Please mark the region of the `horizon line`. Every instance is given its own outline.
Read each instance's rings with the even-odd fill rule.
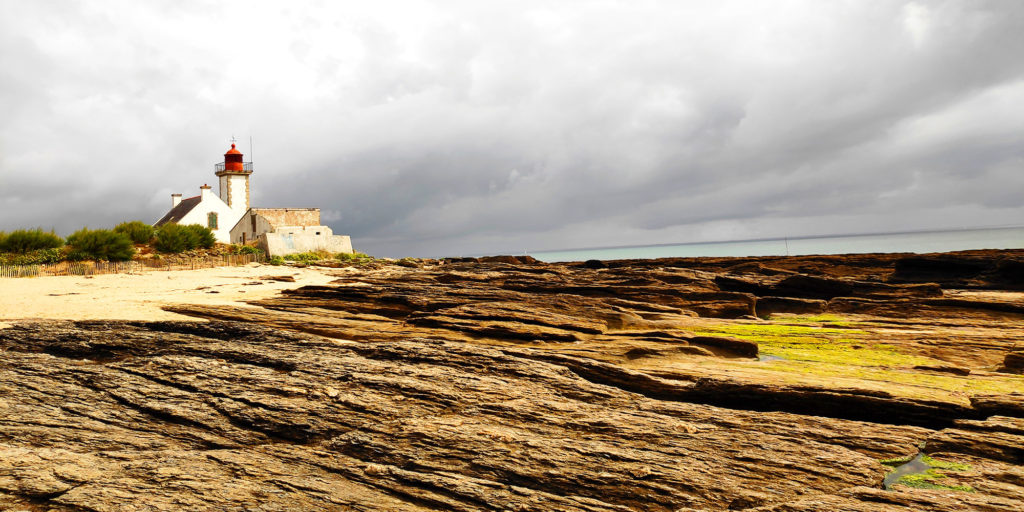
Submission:
[[[868,236],[913,234],[970,231],[1001,229],[1017,229],[1024,228],[1023,224],[1014,224],[1010,225],[970,227],[939,229],[930,229],[908,230],[888,232],[869,232],[838,234],[831,234],[809,235],[740,239],[670,243],[635,245],[626,245],[587,247],[547,250],[525,251],[526,255],[550,253],[584,251],[676,246],[709,245],[751,242],[761,242],[795,240],[806,240],[828,238],[848,238]]]

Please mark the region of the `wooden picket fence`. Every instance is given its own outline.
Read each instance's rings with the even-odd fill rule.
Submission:
[[[217,257],[196,258],[154,259],[133,260],[122,262],[61,262],[49,264],[23,265],[0,265],[0,278],[83,275],[119,274],[124,273],[129,274],[153,271],[192,270],[197,269],[245,265],[251,263],[266,263],[264,254],[240,254],[238,255],[224,255]]]

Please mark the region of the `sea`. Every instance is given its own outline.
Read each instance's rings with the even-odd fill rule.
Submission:
[[[725,257],[872,253],[924,253],[984,249],[1015,249],[1024,248],[1024,226],[994,228],[842,235],[815,236],[750,240],[611,247],[529,252],[536,259],[547,262],[584,261],[588,260],[643,259],[674,257]]]

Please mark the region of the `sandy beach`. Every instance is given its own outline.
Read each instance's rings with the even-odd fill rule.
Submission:
[[[335,279],[322,270],[260,265],[251,265],[240,267],[224,267],[196,270],[170,271],[153,271],[137,274],[116,274],[89,276],[53,276],[33,278],[0,279],[0,328],[9,327],[11,320],[42,319],[94,320],[181,320],[194,318],[161,310],[161,306],[173,304],[192,304],[245,306],[244,302],[274,295],[285,289],[292,289],[307,285],[323,285]],[[269,276],[289,276],[295,278],[294,283],[260,278]]]

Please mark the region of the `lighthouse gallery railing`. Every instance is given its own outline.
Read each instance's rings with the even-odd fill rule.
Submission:
[[[253,162],[243,162],[243,171],[253,171]],[[226,170],[225,164],[224,162],[220,162],[215,164],[215,171],[218,172]]]

